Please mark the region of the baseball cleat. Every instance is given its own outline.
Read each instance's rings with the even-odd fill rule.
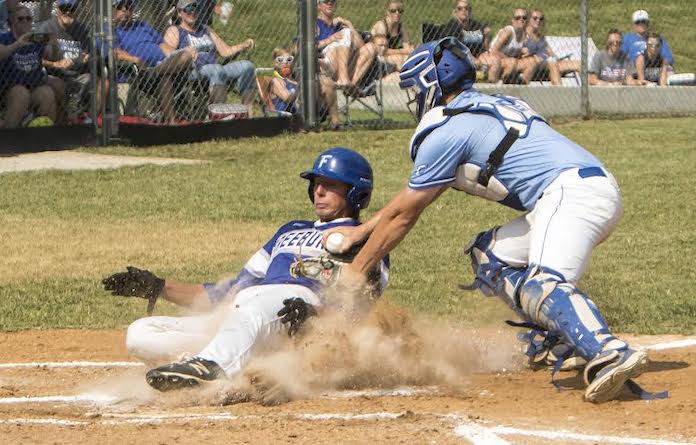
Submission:
[[[627,381],[642,374],[648,367],[648,357],[645,351],[627,349],[622,351],[612,350],[604,351],[587,364],[584,374],[585,381],[588,385],[585,392],[585,400],[594,403],[603,403],[616,398],[622,390]]]
[[[146,381],[152,387],[160,391],[166,391],[197,386],[201,383],[213,381],[224,376],[224,372],[220,366],[215,362],[197,357],[186,360],[162,366],[151,370],[146,374]]]

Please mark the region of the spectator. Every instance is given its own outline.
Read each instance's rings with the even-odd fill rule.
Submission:
[[[335,16],[337,4],[337,0],[317,0],[318,14],[316,25],[317,46],[322,58],[320,65],[324,74],[336,81],[336,89],[348,88],[352,86],[349,70],[349,64],[354,55],[365,44],[350,21],[344,18]]]
[[[622,33],[617,29],[612,29],[607,33],[606,49],[597,52],[592,59],[588,72],[588,77],[590,85],[634,85],[638,83],[631,77],[632,63],[627,54],[621,50],[622,44]]]
[[[538,63],[534,57],[529,57],[529,50],[525,46],[527,38],[526,32],[526,28],[528,17],[528,11],[523,8],[514,8],[511,25],[506,26],[499,30],[492,42],[490,51],[492,55],[500,59],[501,78],[507,82],[519,81],[522,83],[528,83],[532,76],[526,77],[525,73],[534,72]],[[498,81],[498,74],[489,67],[489,81],[494,82]],[[521,73],[520,77],[517,73]]]
[[[67,104],[58,104],[59,106],[66,105],[73,117],[85,109],[84,100],[87,96],[91,79],[89,71],[89,56],[90,46],[89,33],[86,27],[75,18],[77,11],[79,0],[57,0],[57,12],[55,16],[41,24],[38,28],[38,32],[50,34],[55,37],[57,42],[57,49],[56,60],[43,59],[43,65],[48,73],[56,76],[64,81],[68,92]],[[101,93],[100,90],[97,94],[97,108],[100,108]],[[101,81],[96,85],[101,89]]]
[[[536,69],[532,69],[532,64],[528,64],[527,71],[523,74],[527,79],[531,79],[539,73],[547,72],[552,85],[561,85],[561,76],[567,73],[581,70],[580,61],[566,59],[562,60],[558,60],[553,50],[547,41],[543,31],[545,21],[545,17],[543,11],[539,9],[533,9],[530,13],[528,24],[526,29],[527,39],[525,46],[527,48],[529,56],[534,58],[536,62]]]
[[[356,73],[360,77],[356,77],[350,89],[351,94],[358,92],[362,88],[372,83],[372,80],[380,78],[388,74],[397,72],[399,69],[396,64],[387,61],[386,56],[389,50],[389,38],[384,34],[373,34],[369,43],[374,49],[374,53],[372,53],[372,58],[362,66],[359,73],[356,67]]]
[[[659,33],[651,32],[647,36],[646,49],[643,53],[638,55],[635,62],[635,72],[634,77],[640,85],[653,85],[666,86],[669,69],[669,66],[666,60],[662,55],[661,51],[662,47],[662,40]]]
[[[6,0],[6,7],[8,11],[9,17],[11,19],[14,13],[20,5],[28,8],[32,15],[35,25],[49,19],[51,15],[53,0]]]
[[[360,49],[350,85],[357,86],[372,66],[377,56],[383,59],[387,68],[385,74],[398,71],[413,50],[413,46],[410,41],[409,35],[402,19],[405,11],[403,2],[399,0],[388,0],[386,17],[374,24],[370,33],[371,39]],[[386,53],[381,53],[380,49],[374,41],[375,35],[381,35],[387,37],[387,46]]]
[[[386,61],[392,64],[399,70],[414,48],[411,42],[410,35],[403,20],[405,9],[404,2],[399,0],[389,0],[387,4],[387,9],[385,18],[372,25],[370,36],[383,35],[387,37],[387,50],[384,56]]]
[[[114,7],[114,41],[116,60],[134,63],[141,69],[148,69],[157,76],[157,85],[161,106],[166,121],[171,124],[176,122],[173,98],[173,81],[189,69],[196,54],[195,49],[191,47],[181,50],[176,50],[165,43],[162,37],[154,28],[144,21],[134,20],[133,15],[135,0],[111,0]]]
[[[284,48],[277,48],[273,50],[274,70],[274,76],[271,81],[270,90],[272,100],[275,110],[279,112],[285,112],[293,114],[297,112],[296,101],[298,93],[298,82],[292,78],[295,58],[292,52]]]
[[[491,40],[491,29],[487,23],[478,21],[473,19],[472,8],[470,0],[457,0],[452,13],[452,18],[442,27],[442,37],[448,36],[452,36],[458,39],[468,47],[476,63],[476,69],[482,71],[486,74],[491,73],[495,74],[493,80],[489,79],[493,82],[497,81],[497,75],[500,71],[500,58],[494,56],[489,52]]]
[[[238,45],[229,46],[209,25],[198,25],[198,5],[196,0],[177,0],[177,11],[179,19],[179,25],[171,26],[165,31],[164,42],[170,47],[179,50],[194,49],[195,71],[195,76],[202,76],[208,79],[210,95],[209,99],[210,103],[223,103],[227,102],[228,87],[229,83],[235,83],[240,93],[243,103],[249,111],[249,116],[253,115],[253,104],[256,96],[255,81],[255,67],[249,60],[231,61],[223,65],[216,62],[218,54],[224,58],[232,58],[244,51],[254,48],[254,39],[248,39]]]
[[[39,34],[31,32],[33,19],[30,9],[20,5],[14,11],[10,24],[10,31],[0,34],[0,97],[4,96],[6,106],[4,124],[5,128],[17,128],[31,111],[38,116],[46,116],[54,122],[64,123],[56,105],[63,100],[64,86],[61,80],[47,75],[42,68],[42,58],[53,58],[56,51],[56,41],[43,34]]]
[[[0,0],[0,33],[9,31],[9,12],[7,6],[6,0]]]
[[[632,14],[633,32],[623,34],[623,42],[621,50],[626,53],[633,63],[639,55],[644,53],[646,49],[646,41],[648,37],[650,18],[648,12],[644,10],[637,10]],[[661,40],[661,50],[660,54],[670,67],[669,70],[673,71],[674,61],[671,49],[664,36]]]

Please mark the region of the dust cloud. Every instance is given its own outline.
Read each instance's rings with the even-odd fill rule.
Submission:
[[[467,377],[475,373],[503,372],[519,366],[519,351],[511,331],[479,331],[438,320],[413,317],[407,312],[385,300],[380,300],[365,320],[352,320],[342,313],[326,314],[309,320],[300,335],[272,353],[263,354],[252,360],[246,371],[232,382],[229,396],[223,403],[253,400],[266,404],[273,404],[299,398],[309,398],[336,390],[378,388],[394,388],[400,386],[434,386],[450,392],[466,391]]]

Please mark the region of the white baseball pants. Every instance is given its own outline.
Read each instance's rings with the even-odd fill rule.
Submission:
[[[240,291],[231,303],[210,314],[186,317],[150,317],[137,320],[129,326],[126,341],[128,351],[134,356],[146,362],[157,362],[170,361],[185,352],[215,362],[222,367],[228,377],[232,377],[242,371],[256,349],[276,336],[286,332],[276,313],[283,308],[283,299],[300,297],[310,304],[320,306],[321,302],[318,296],[311,290],[303,286],[278,284],[272,285],[253,286]]]
[[[513,267],[540,266],[552,269],[562,274],[568,282],[576,285],[589,264],[593,248],[606,239],[613,231],[622,215],[622,206],[620,190],[613,176],[604,169],[605,176],[581,177],[576,168],[562,172],[547,188],[532,210],[498,229],[492,251],[496,256]]]

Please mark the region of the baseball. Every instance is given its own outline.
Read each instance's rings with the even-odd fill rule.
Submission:
[[[344,239],[344,234],[336,232],[329,235],[326,241],[326,250],[330,253],[336,254],[340,253],[340,249]]]

